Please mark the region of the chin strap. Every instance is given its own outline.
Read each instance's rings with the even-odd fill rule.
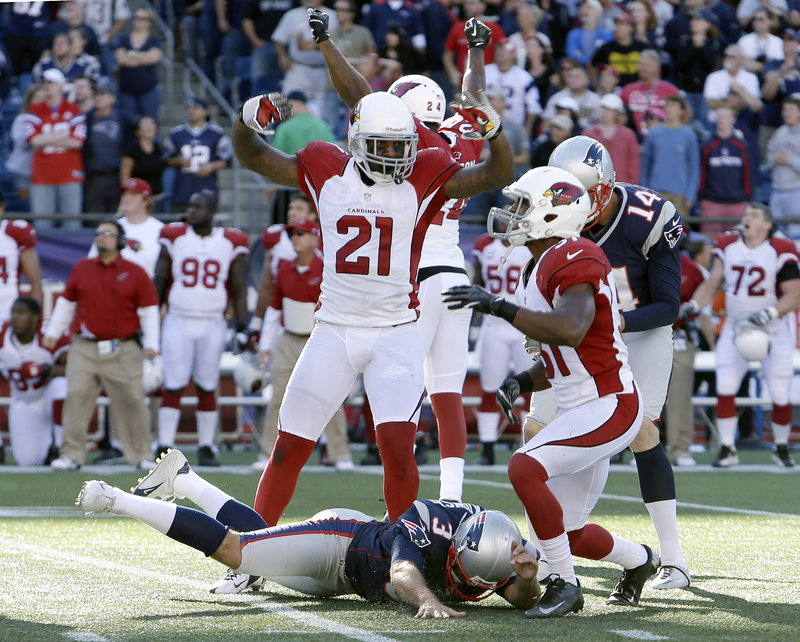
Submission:
[[[517,246],[511,243],[499,261],[498,266],[499,269],[503,267],[510,255]]]

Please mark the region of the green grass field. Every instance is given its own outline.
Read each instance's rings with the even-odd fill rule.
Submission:
[[[438,640],[519,640],[533,636],[558,640],[698,640],[702,639],[800,640],[800,473],[762,465],[717,472],[706,467],[677,473],[681,536],[694,579],[688,590],[660,592],[645,587],[640,608],[610,607],[604,603],[620,574],[612,565],[576,560],[587,603],[582,613],[551,621],[528,620],[497,597],[467,608],[465,620],[413,620],[413,610],[404,606],[374,607],[355,597],[321,600],[303,596],[271,583],[264,592],[230,596],[213,596],[206,589],[224,573],[224,567],[130,519],[109,516],[85,517],[71,505],[84,479],[100,478],[127,490],[138,477],[129,467],[87,467],[75,473],[22,473],[9,466],[0,468],[0,640],[29,641],[78,640],[100,642],[104,640],[278,640],[414,640],[422,634]],[[346,474],[313,467],[304,472],[285,520],[302,519],[325,507],[345,506],[382,516],[380,471],[363,469]],[[633,467],[615,466],[592,519],[620,535],[657,547],[656,536],[641,500]],[[502,469],[469,468],[464,499],[508,512],[525,531],[523,513]],[[240,500],[251,502],[258,477],[245,466],[232,466],[205,476]],[[420,496],[438,495],[437,467],[424,466]],[[768,452],[740,453],[745,463],[767,464]],[[247,453],[225,453],[223,463],[235,464],[253,460]]]

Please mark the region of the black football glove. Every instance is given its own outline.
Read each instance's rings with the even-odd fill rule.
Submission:
[[[473,47],[485,50],[490,42],[491,36],[491,30],[487,25],[476,18],[473,17],[466,21],[465,28],[465,34],[469,48]]]
[[[249,337],[247,332],[240,331],[235,334],[233,341],[232,350],[233,354],[238,355],[243,353],[248,349]]]
[[[696,315],[699,311],[699,306],[694,300],[690,300],[680,305],[677,320],[685,320],[691,317]]]
[[[750,314],[749,321],[758,326],[765,327],[774,319],[778,318],[778,312],[775,306],[771,306],[769,307]]]
[[[269,133],[270,124],[284,121],[291,117],[292,113],[291,105],[285,97],[277,91],[253,97],[244,102],[241,109],[241,117],[244,124],[258,133],[263,134]]]
[[[319,44],[330,39],[330,35],[328,31],[329,25],[329,18],[328,14],[318,9],[307,8],[309,18],[308,19],[315,44]]]
[[[448,309],[460,309],[466,307],[471,307],[485,314],[491,314],[512,322],[519,308],[514,304],[509,302],[502,298],[492,294],[480,286],[456,286],[443,291],[443,302],[448,303]]]
[[[511,424],[518,424],[519,421],[513,409],[514,402],[520,396],[521,390],[519,381],[514,376],[508,376],[502,383],[496,392],[496,398],[499,406],[504,415]]]

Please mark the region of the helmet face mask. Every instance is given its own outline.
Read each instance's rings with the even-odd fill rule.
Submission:
[[[587,220],[585,228],[593,226],[598,220],[605,206],[610,202],[616,182],[614,169],[610,154],[602,143],[587,136],[578,136],[567,139],[557,146],[551,154],[548,165],[554,167],[559,167],[568,171],[575,175],[588,191],[593,203],[593,208]]]
[[[507,208],[493,207],[488,215],[487,226],[490,236],[508,241],[513,245],[522,245],[531,240],[554,238],[575,238],[584,227],[591,210],[591,200],[586,190],[577,178],[565,170],[553,167],[541,167],[530,170],[519,179],[504,189],[503,194],[514,202]]]
[[[404,75],[389,86],[388,92],[400,98],[406,105],[414,116],[422,122],[428,124],[435,124],[437,128],[443,122],[447,104],[444,93],[439,85],[430,78],[418,74]]]
[[[401,99],[384,92],[378,92],[363,97],[353,109],[348,134],[348,144],[350,152],[361,171],[376,183],[387,184],[402,181],[412,173],[417,151],[418,138],[416,132],[416,127],[411,113]]]

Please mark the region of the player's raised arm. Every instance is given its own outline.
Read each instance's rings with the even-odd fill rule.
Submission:
[[[478,91],[486,89],[485,72],[485,51],[490,42],[491,36],[491,29],[477,18],[471,17],[465,24],[465,34],[468,45],[468,52],[464,75],[462,81],[462,92],[478,96]]]
[[[298,166],[296,156],[289,156],[267,144],[258,134],[266,133],[269,125],[285,120],[291,116],[291,108],[284,96],[276,92],[249,98],[243,105],[232,131],[232,138],[234,153],[244,167],[267,178],[273,182],[292,187],[299,187],[297,172]]]

